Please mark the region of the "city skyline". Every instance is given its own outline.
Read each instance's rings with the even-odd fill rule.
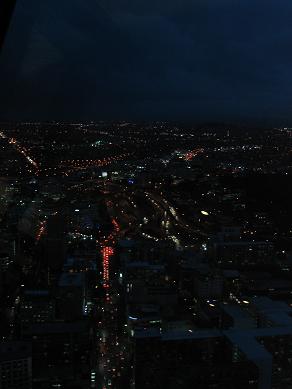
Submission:
[[[230,0],[160,0],[153,2],[138,0],[30,0],[0,0],[0,389],[292,389],[292,95],[291,82],[292,3],[287,0],[274,1]]]

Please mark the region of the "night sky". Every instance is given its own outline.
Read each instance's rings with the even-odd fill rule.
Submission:
[[[55,120],[138,119],[146,119],[246,122],[285,124],[289,125],[292,121],[292,0],[101,0],[18,0],[18,4],[0,61],[0,120]]]

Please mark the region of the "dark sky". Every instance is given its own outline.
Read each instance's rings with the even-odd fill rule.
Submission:
[[[0,61],[0,120],[47,120],[142,119],[190,120],[198,121],[251,121],[278,124],[288,124],[292,122],[292,0],[68,0],[18,0],[15,16]]]

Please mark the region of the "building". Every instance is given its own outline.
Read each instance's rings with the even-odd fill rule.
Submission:
[[[246,265],[267,264],[271,263],[274,253],[274,247],[272,243],[265,241],[257,241],[235,240],[223,240],[221,236],[215,239],[211,248],[210,247],[210,252],[216,263],[221,264],[239,266]]]
[[[236,361],[233,357],[233,343],[218,330],[205,331],[171,331],[163,333],[155,329],[146,331],[135,334],[135,339],[133,377],[133,388],[138,389],[159,389],[164,388],[175,389],[179,388],[183,389],[196,388],[200,389],[253,388],[258,388],[258,367],[242,353]]]
[[[87,299],[86,298],[87,291],[86,282],[86,277],[85,273],[62,273],[58,283],[57,302],[57,308],[58,318],[68,321],[81,319],[84,314],[84,311]]]
[[[31,345],[29,342],[13,341],[8,341],[0,344],[0,389],[32,389],[32,354]]]
[[[201,299],[206,299],[211,298],[218,299],[222,297],[223,291],[223,277],[217,271],[216,273],[207,269],[202,268],[195,271],[194,278],[194,292],[195,296]]]
[[[45,389],[54,387],[70,389],[75,385],[80,389],[88,389],[90,384],[90,358],[91,348],[90,327],[86,321],[78,321],[73,323],[64,323],[60,322],[50,323],[40,323],[29,326],[23,334],[24,339],[31,339],[32,345],[33,388],[40,389]]]
[[[178,295],[177,294],[176,286],[166,274],[164,266],[151,264],[147,262],[132,262],[127,265],[125,271],[125,279],[124,279],[126,291],[126,298],[128,302],[135,304],[146,304],[144,303],[153,304],[157,304],[163,307],[164,306],[170,309],[173,305],[177,304]]]
[[[19,317],[22,329],[32,324],[50,322],[55,320],[55,301],[48,290],[28,290],[23,293],[20,304],[19,313]]]

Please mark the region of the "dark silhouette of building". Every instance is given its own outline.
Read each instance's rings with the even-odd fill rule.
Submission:
[[[16,2],[16,0],[1,0],[0,5],[0,52],[4,42],[5,36],[7,32],[13,12]]]
[[[12,341],[9,341],[1,343],[0,348],[0,388],[11,389],[31,389],[32,385],[32,355],[31,344],[28,342]]]
[[[243,353],[235,360],[234,355],[234,347],[232,343],[218,331],[198,331],[192,334],[183,335],[175,333],[160,335],[158,330],[151,330],[158,333],[156,335],[145,332],[138,335],[135,342],[134,363],[134,371],[133,383],[135,388],[140,389],[145,389],[176,388],[187,389],[194,387],[203,389],[250,388],[258,389],[258,368],[252,361],[248,360]]]

